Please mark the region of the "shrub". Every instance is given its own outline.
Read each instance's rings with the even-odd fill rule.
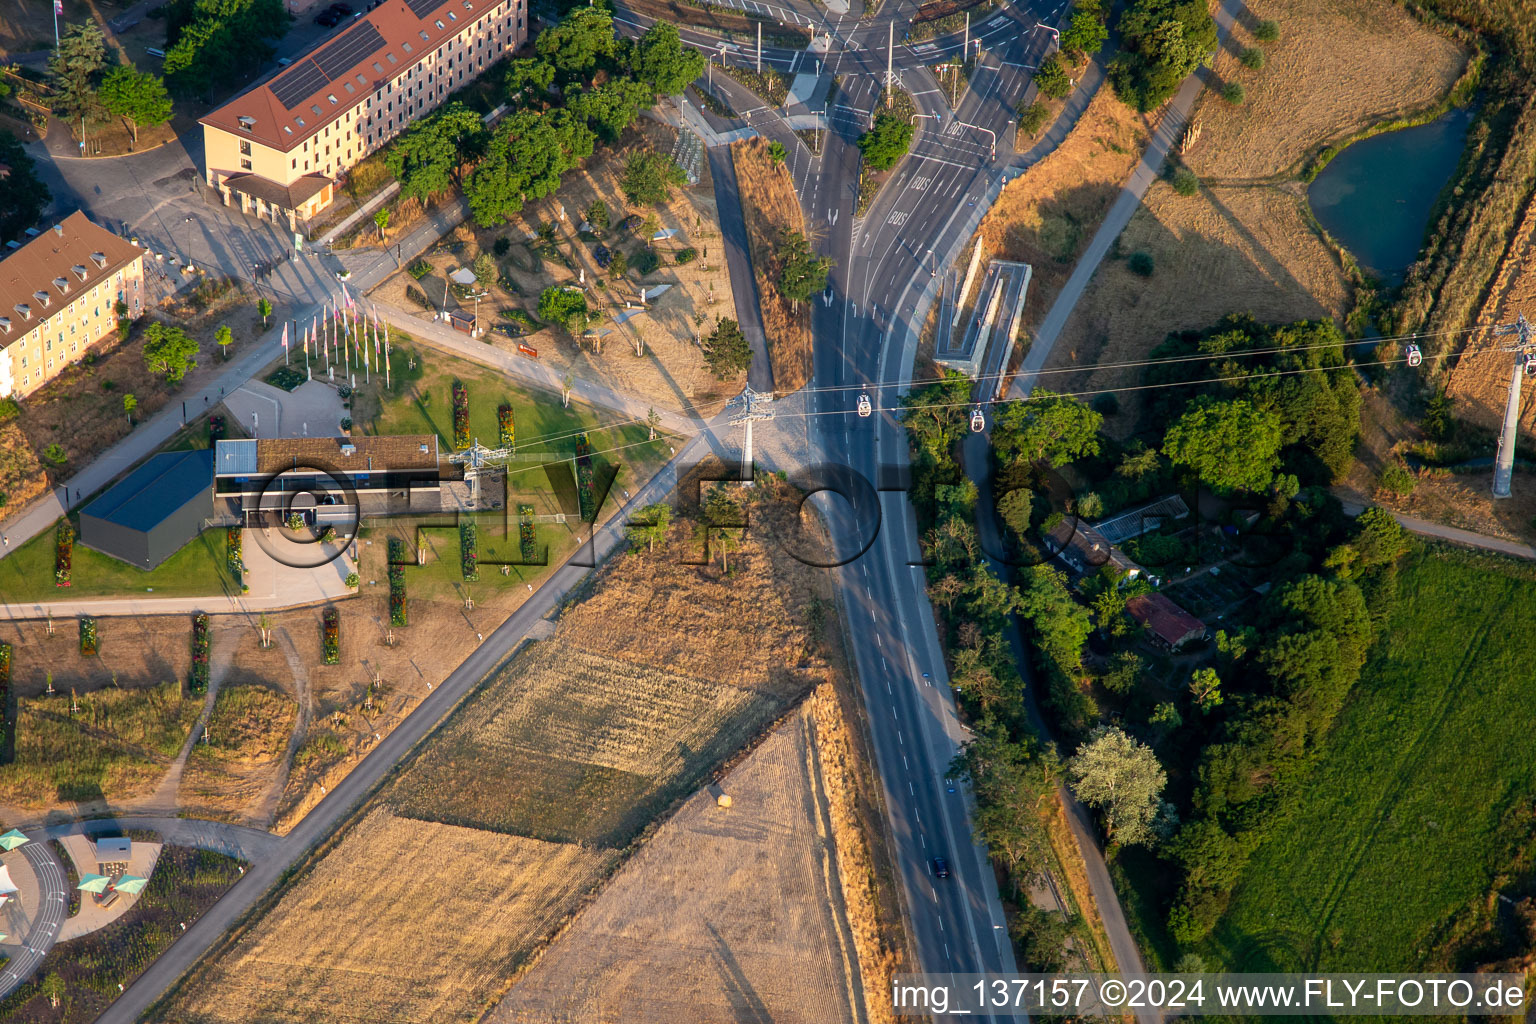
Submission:
[[[1018,130],[1023,133],[1032,137],[1038,134],[1050,119],[1050,110],[1047,104],[1037,101],[1025,106],[1021,106],[1018,112]]]
[[[632,267],[642,276],[652,273],[660,266],[660,260],[654,250],[647,246],[642,246],[635,250],[629,262]]]
[[[187,691],[195,695],[206,694],[209,685],[211,640],[208,615],[200,613],[194,616],[191,642],[192,648],[192,662]]]
[[[1172,179],[1172,186],[1179,195],[1189,197],[1196,195],[1199,190],[1200,182],[1198,177],[1193,172],[1186,168],[1181,168],[1174,175]]]
[[[776,141],[772,141],[768,144],[767,151],[769,156],[773,161],[782,163],[786,158],[786,151],[783,145]]]
[[[302,514],[296,511],[291,511],[286,518],[285,522],[287,527],[294,532],[301,531],[305,526],[305,522]]]
[[[607,229],[610,225],[610,217],[608,208],[603,200],[595,200],[585,211],[585,218],[592,228],[600,231]]]
[[[1264,66],[1265,60],[1264,52],[1257,48],[1245,48],[1239,56],[1240,63],[1246,68],[1253,70],[1259,70]]]
[[[511,240],[504,236],[495,239],[492,247],[495,257],[500,258],[505,257],[511,246]]]
[[[55,579],[56,587],[71,587],[72,563],[72,555],[74,540],[74,531],[67,518],[60,521],[56,531],[55,556]]]
[[[1144,277],[1151,277],[1155,268],[1155,261],[1151,254],[1139,250],[1128,259],[1127,266],[1132,272]]]
[[[353,426],[353,421],[351,417],[344,416],[339,419],[339,426],[342,431],[350,431]]]
[[[425,259],[418,259],[407,268],[408,273],[413,277],[419,281],[431,271],[432,267]]]
[[[1394,462],[1383,469],[1380,478],[1380,486],[1391,493],[1401,496],[1405,496],[1412,493],[1416,484],[1416,478],[1408,468],[1400,463]]]
[[[464,580],[472,582],[478,580],[477,530],[474,522],[466,520],[460,524],[460,547],[462,576]]]
[[[1273,42],[1278,40],[1280,36],[1280,30],[1277,22],[1272,20],[1262,20],[1255,26],[1254,37],[1258,40],[1264,42]]]
[[[498,448],[511,449],[515,444],[515,424],[513,411],[511,405],[501,403],[498,407]]]
[[[1050,98],[1057,99],[1065,97],[1072,90],[1072,83],[1058,55],[1052,55],[1040,67],[1034,76],[1034,80],[1039,89],[1040,93]]]
[[[463,383],[455,381],[452,386],[453,441],[456,450],[466,450],[471,446],[467,389]]]
[[[323,613],[322,646],[325,665],[339,665],[339,614],[335,608],[326,608]]]
[[[344,584],[349,588],[354,590],[358,588],[360,584],[360,577],[355,571],[348,573],[344,580]]]
[[[1096,519],[1104,514],[1104,503],[1100,495],[1095,492],[1087,492],[1076,501],[1076,510],[1078,515],[1087,519]]]
[[[42,454],[45,460],[57,466],[61,466],[68,461],[68,456],[66,451],[60,443],[55,442],[47,445],[43,450]]]
[[[424,309],[429,309],[433,308],[431,304],[422,291],[414,286],[407,286],[405,290],[405,297],[419,308]]]
[[[210,416],[208,422],[210,444],[226,438],[227,434],[227,428],[225,416],[216,414]]]
[[[675,262],[679,265],[684,265],[690,263],[698,257],[698,251],[692,247],[686,247],[675,254]]]
[[[1227,82],[1223,87],[1221,93],[1224,100],[1234,106],[1243,104],[1245,100],[1245,90],[1240,82]]]
[[[82,616],[79,621],[79,650],[82,657],[95,657],[99,651],[97,625],[95,618],[88,616]]]
[[[0,424],[7,422],[19,416],[20,412],[20,408],[15,399],[7,397],[8,398],[0,398]]]
[[[387,572],[389,587],[389,599],[390,621],[392,626],[408,626],[408,617],[406,599],[406,585],[404,565],[408,563],[406,547],[402,539],[391,537],[388,542],[388,561]]]

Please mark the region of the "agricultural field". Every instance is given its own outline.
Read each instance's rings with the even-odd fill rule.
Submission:
[[[286,694],[263,685],[225,682],[216,685],[215,703],[204,732],[205,740],[194,745],[183,770],[177,799],[180,812],[186,816],[226,820],[263,827],[269,823],[247,811],[270,791],[274,776],[285,760],[297,712],[295,701]]]
[[[769,157],[767,144],[759,138],[733,144],[731,148],[740,191],[747,235],[776,393],[782,395],[800,389],[809,378],[811,350],[810,306],[797,309],[778,292],[777,281],[782,262],[774,257],[785,232],[804,234],[804,218],[791,176],[784,164]]]
[[[858,977],[834,865],[837,852],[826,821],[826,800],[809,706],[803,706],[717,784],[692,796],[488,1016],[489,1024],[540,1024],[553,1020],[581,1020],[592,1024],[735,1020],[755,1006],[759,1014],[784,1023],[857,1021]],[[731,808],[716,806],[715,790],[731,796]],[[708,865],[708,884],[700,884],[700,868]]]
[[[193,977],[160,1018],[167,1021],[309,1020],[324,1014],[427,1021],[467,1018],[500,997],[652,828],[833,670],[826,639],[805,611],[826,596],[786,572],[790,558],[771,542],[750,535],[736,552],[730,576],[715,565],[682,564],[688,529],[678,523],[671,543],[655,553],[617,557],[600,570],[583,597],[565,610],[554,637],[526,647],[483,683],[397,773],[356,822],[235,946]],[[731,630],[699,633],[701,619],[656,618],[655,594],[669,589],[694,606],[709,608],[744,590]],[[730,643],[799,636],[799,647],[780,647],[776,658],[800,668],[780,675],[758,662],[732,660]],[[628,636],[627,624],[645,619],[655,647],[648,663],[633,649],[612,650],[589,640],[601,617],[608,638]],[[699,641],[721,640],[711,659],[672,665],[669,653]],[[332,716],[321,711],[301,752],[331,730]],[[330,667],[308,670],[312,681]]]
[[[1536,611],[1531,567],[1454,549],[1429,547],[1414,552],[1402,569],[1399,605],[1321,751],[1318,766],[1276,812],[1276,820],[1250,862],[1206,951],[1232,970],[1467,970],[1498,956],[1495,895],[1528,871],[1536,781],[1529,760],[1507,755],[1528,741],[1532,683],[1523,636]]]
[[[378,806],[362,820],[232,947],[160,1012],[161,1021],[310,1021],[322,1018],[422,1021],[470,1020],[503,982],[502,973],[525,959],[539,946],[548,922],[563,919],[612,865],[617,853],[399,817]]]
[[[1433,106],[1447,94],[1467,66],[1468,52],[1386,0],[1352,0],[1348,5],[1317,5],[1298,0],[1256,0],[1216,60],[1214,81],[1241,83],[1247,96],[1242,106],[1231,105],[1214,88],[1204,91],[1190,120],[1199,133],[1180,159],[1201,183],[1195,196],[1180,195],[1166,178],[1155,182],[1058,337],[1050,368],[1136,360],[1174,331],[1205,328],[1230,312],[1250,312],[1264,322],[1347,315],[1357,288],[1341,258],[1315,228],[1297,174],[1317,151],[1377,124]],[[1137,370],[1118,370],[1056,375],[1053,387],[1085,390],[1129,384]],[[1119,395],[1124,411],[1106,423],[1111,432],[1123,436],[1135,430],[1140,404],[1136,394]],[[1280,26],[1280,40],[1261,44],[1250,33],[1256,19],[1274,19]],[[1252,47],[1264,54],[1262,68],[1245,69],[1237,55]],[[1132,270],[1131,256],[1151,257],[1150,275]]]
[[[183,745],[201,708],[201,701],[182,696],[179,682],[174,681],[156,687],[129,689],[108,688],[74,696],[66,689],[51,696],[21,697],[19,701],[15,762],[0,766],[0,807],[9,820],[28,820],[38,811],[61,804],[86,804],[103,799],[117,803],[149,792],[158,783]]]
[[[536,349],[538,362],[558,373],[641,396],[659,408],[714,414],[722,400],[740,389],[740,381],[720,381],[710,372],[697,345],[697,317],[733,316],[734,304],[707,164],[702,164],[700,185],[676,188],[670,201],[656,208],[629,206],[617,184],[628,158],[648,149],[670,155],[677,134],[672,128],[644,118],[614,145],[601,147],[581,168],[567,174],[555,195],[529,204],[510,224],[488,230],[462,223],[424,258],[430,268],[419,281],[403,269],[371,293],[403,310],[421,308],[406,292],[410,288],[437,310],[447,295],[448,308],[471,307],[448,292],[446,274],[487,253],[497,264],[497,278],[479,305],[482,324],[519,331],[518,338],[492,331],[483,340],[514,354],[521,343]],[[544,287],[584,284],[589,301],[606,315],[592,327],[607,336],[578,343],[562,328],[543,324],[538,317],[538,299]],[[653,212],[657,219],[655,231],[672,230],[674,235],[651,245],[659,266],[648,274],[638,272],[646,242],[639,230]],[[639,305],[639,289],[672,286],[649,303],[650,310],[617,326],[611,318],[626,311],[625,301]],[[617,279],[595,262],[598,245],[623,254],[630,269]],[[589,210],[600,201],[610,224],[580,231]],[[633,214],[636,227],[624,228],[620,223]]]
[[[623,848],[662,810],[699,784],[706,772],[741,747],[784,707],[780,702],[724,681],[717,683],[657,668],[643,668],[559,642],[541,643],[517,657],[457,714],[383,798],[398,814],[564,843]],[[464,771],[474,765],[472,786]]]

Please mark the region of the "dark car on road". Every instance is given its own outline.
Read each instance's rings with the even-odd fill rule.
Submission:
[[[341,22],[343,16],[337,13],[333,10],[328,9],[323,11],[313,19],[315,24],[328,28],[333,27]]]
[[[936,878],[943,879],[949,878],[951,873],[947,860],[943,857],[934,857],[932,860],[932,869]]]

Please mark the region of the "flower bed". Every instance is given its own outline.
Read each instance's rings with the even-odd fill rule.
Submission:
[[[296,511],[291,511],[286,518],[286,524],[289,530],[296,532],[302,531],[306,525],[305,520],[302,514]]]
[[[72,554],[74,542],[74,531],[67,518],[60,521],[56,531],[55,558],[55,582],[57,587],[71,587],[72,565]]]
[[[388,563],[389,601],[390,621],[392,626],[408,626],[408,616],[406,600],[406,585],[404,567],[408,560],[407,547],[401,539],[391,537],[388,542]]]
[[[227,424],[224,416],[216,414],[209,417],[209,435],[211,444],[223,439],[227,438]]]
[[[503,404],[498,407],[498,426],[499,430],[498,443],[501,448],[512,449],[515,445],[515,427],[513,411],[511,405]]]
[[[209,685],[211,640],[208,615],[200,613],[194,617],[192,635],[192,661],[188,685],[189,692],[195,695],[206,694]]]
[[[98,636],[96,619],[89,616],[82,616],[79,621],[79,646],[80,654],[85,657],[95,657],[98,652]]]
[[[326,608],[323,613],[323,625],[322,642],[324,663],[328,665],[335,665],[339,663],[339,614],[335,608]]]
[[[455,381],[452,386],[452,402],[454,449],[464,450],[470,447],[469,405],[466,387],[461,382]]]
[[[518,505],[520,550],[523,563],[529,565],[535,564],[537,554],[536,533],[533,516],[533,506],[525,504]]]
[[[10,690],[12,658],[12,649],[11,644],[0,642],[0,764],[10,764],[14,759],[14,744],[15,722]]]
[[[238,527],[229,527],[226,531],[226,568],[236,585],[244,591],[243,575],[245,568],[243,563],[242,546],[243,537],[242,530]]]
[[[591,447],[584,431],[577,437],[576,456],[579,508],[582,522],[595,522],[596,508],[592,488],[594,471],[591,456]]]
[[[461,566],[463,579],[467,581],[478,581],[478,569],[477,536],[476,526],[471,520],[460,523]]]

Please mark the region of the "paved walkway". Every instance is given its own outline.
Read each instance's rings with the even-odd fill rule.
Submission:
[[[82,893],[79,912],[62,923],[56,942],[63,942],[101,929],[119,918],[137,903],[139,896],[120,892],[108,907],[97,902],[90,893]],[[99,866],[93,842],[83,834],[62,837],[62,842],[80,877],[87,873],[98,873]],[[149,879],[160,854],[162,843],[133,842],[126,873]]]
[[[1208,76],[1208,69],[1202,68],[1186,80],[1164,111],[1142,158],[1108,212],[1034,336],[1009,393],[1010,398],[1026,398],[1034,385],[1035,376],[1050,358],[1057,338],[1105,256],[1139,207],[1147,189],[1158,176],[1170,152],[1177,142]],[[1215,15],[1218,29],[1218,49],[1226,39],[1237,13],[1242,7],[1242,0],[1224,0]]]
[[[254,863],[270,856],[284,844],[284,838],[258,829],[216,821],[165,816],[120,815],[112,817],[24,827],[22,831],[35,842],[72,835],[90,836],[103,833],[120,833],[132,828],[158,832],[163,843],[209,850]]]

